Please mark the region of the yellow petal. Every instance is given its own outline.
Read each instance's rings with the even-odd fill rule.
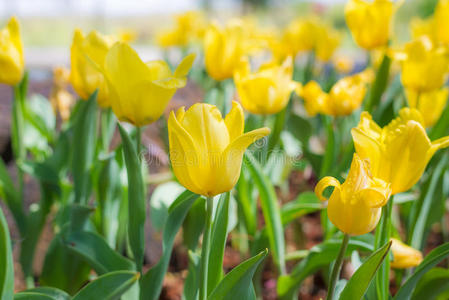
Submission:
[[[181,62],[176,69],[174,73],[174,76],[177,77],[186,77],[193,64],[196,56],[197,55],[193,53],[188,55],[181,61]]]
[[[359,197],[361,197],[369,207],[375,208],[379,208],[387,204],[391,194],[391,184],[377,178],[374,178],[372,181],[371,186],[360,191]]]
[[[323,192],[329,187],[333,187],[339,192],[340,188],[340,182],[335,178],[330,176],[326,176],[319,181],[315,188],[315,193],[321,201],[325,201],[329,200],[327,198],[323,196]]]
[[[393,260],[390,265],[392,268],[401,269],[415,267],[419,265],[423,261],[423,257],[421,252],[405,244],[401,241],[397,239],[392,238],[391,241],[392,241],[391,250],[393,253]]]
[[[225,119],[225,123],[229,133],[229,138],[231,143],[238,137],[242,135],[244,130],[244,116],[243,111],[239,103],[235,101],[232,102],[232,107],[230,111],[226,116]]]

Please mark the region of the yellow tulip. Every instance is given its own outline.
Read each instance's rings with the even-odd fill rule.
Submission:
[[[366,87],[367,83],[373,79],[373,73],[371,69],[368,69],[360,73],[340,79],[331,89],[330,93],[325,93],[315,81],[311,81],[302,88],[300,95],[305,100],[305,108],[309,115],[313,116],[317,113],[334,116],[342,116],[351,114],[355,110],[359,108],[365,96],[367,88]]]
[[[344,56],[338,56],[334,61],[334,65],[336,70],[340,73],[346,74],[351,72],[354,68],[354,60],[348,57]]]
[[[401,75],[401,79],[404,86],[417,92],[426,92],[438,89],[443,85],[449,66],[449,56],[447,50],[442,47],[435,47],[429,37],[423,36],[406,44],[403,50],[395,51],[394,56],[396,60],[400,61],[402,70]]]
[[[391,268],[400,269],[410,268],[418,266],[423,260],[423,257],[421,252],[405,244],[401,241],[395,238],[391,238],[392,243],[391,248],[393,255],[393,260],[390,264]]]
[[[50,95],[50,102],[56,115],[58,112],[64,122],[70,118],[71,107],[75,104],[75,100],[73,96],[67,89],[69,82],[70,71],[63,67],[57,67],[53,69],[53,84]]]
[[[246,110],[255,114],[274,114],[285,108],[289,100],[291,92],[294,90],[297,84],[292,80],[293,68],[293,63],[290,56],[280,65],[273,63],[262,65],[257,72],[251,74],[249,60],[244,60],[239,68],[234,75],[234,80],[241,103]]]
[[[232,78],[234,72],[240,64],[242,56],[245,52],[245,33],[242,24],[237,22],[233,22],[228,24],[225,28],[221,28],[214,24],[210,25],[206,32],[204,40],[204,46],[205,64],[206,70],[210,76],[216,80],[222,80]]]
[[[391,121],[387,126],[380,128],[372,119],[371,115],[367,112],[363,112],[358,126],[351,130],[356,151],[360,157],[370,160],[373,176],[392,184],[392,193],[395,194],[406,191],[412,187],[421,177],[425,169],[427,164],[437,150],[449,146],[449,136],[441,138],[433,142],[431,142],[426,133],[421,114],[416,109],[404,108],[399,111],[399,117]]]
[[[448,45],[449,43],[449,33],[447,29],[448,27],[449,29],[449,1],[447,0],[439,0],[439,1],[436,7],[434,16],[435,20],[436,38],[437,36],[438,41],[444,44]]]
[[[378,223],[381,215],[381,207],[385,205],[390,197],[391,191],[389,184],[371,175],[370,170],[369,162],[360,158],[357,154],[354,154],[351,166],[346,181],[342,184],[333,177],[325,177],[319,181],[315,189],[317,196],[323,201],[327,200],[323,195],[324,190],[328,187],[335,187],[329,199],[327,208],[329,220],[344,233],[352,235],[363,235],[373,230]]]
[[[168,126],[171,164],[176,177],[183,186],[195,193],[210,197],[231,190],[239,178],[243,155],[246,148],[255,141],[269,134],[270,130],[266,128],[260,128],[244,134],[244,117],[242,108],[237,102],[233,102],[232,110],[223,118],[218,108],[212,105],[203,103],[197,103],[185,111],[183,106],[175,114],[172,110],[168,122]]]
[[[392,19],[396,9],[394,3],[389,0],[374,0],[369,2],[364,0],[349,0],[345,7],[345,19],[355,41],[359,46],[367,50],[371,50],[380,47],[387,46],[388,41],[390,36]]]
[[[20,34],[20,26],[18,20],[13,16],[9,21],[6,27],[2,28],[0,31],[0,83],[4,83],[10,85],[15,85],[21,81],[24,73],[24,63],[23,46]]]
[[[336,31],[329,27],[323,26],[319,26],[316,30],[316,36],[317,34],[315,49],[316,56],[323,62],[328,62],[331,58],[336,49],[340,43],[340,34]]]
[[[201,13],[196,11],[189,11],[175,16],[175,26],[170,29],[162,31],[158,34],[156,38],[157,42],[161,47],[166,48],[174,46],[179,46],[184,47],[197,41],[203,37],[206,25],[206,23]]]
[[[448,99],[449,93],[449,88],[443,88],[441,89],[423,93],[417,93],[412,90],[406,90],[407,99],[410,107],[419,110],[422,115],[425,127],[430,127],[434,125],[439,119],[446,105]]]
[[[195,57],[194,55],[189,55],[181,62],[173,73],[165,62],[160,60],[152,61],[145,63],[140,59],[138,55],[128,44],[121,42],[117,42],[109,51],[106,56],[104,69],[110,93],[110,98],[112,109],[119,120],[128,122],[136,126],[142,126],[154,122],[160,117],[168,103],[178,88],[184,87],[186,83],[186,76],[192,65]]]
[[[111,36],[102,35],[95,31],[91,31],[87,36],[84,36],[80,29],[75,29],[71,50],[71,67],[70,80],[74,89],[82,99],[87,100],[94,91],[98,89],[97,102],[102,107],[110,107],[110,102],[108,88],[104,76],[100,70],[103,69],[106,55],[108,51],[116,40]]]

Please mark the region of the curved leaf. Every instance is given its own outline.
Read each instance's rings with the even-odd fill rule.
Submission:
[[[102,237],[95,233],[86,231],[77,231],[69,234],[65,239],[66,245],[71,252],[87,261],[91,267],[95,270],[97,274],[101,275],[109,272],[121,270],[135,270],[135,266],[133,262],[111,249],[107,243]]]
[[[62,290],[55,288],[51,287],[47,287],[43,286],[45,287],[39,287],[31,289],[24,291],[24,293],[36,293],[41,294],[52,297],[52,299],[57,300],[70,300],[71,296]]]
[[[360,266],[347,283],[345,287],[341,293],[339,299],[343,300],[348,299],[354,300],[361,299],[364,295],[381,264],[387,255],[390,249],[391,245],[391,241],[382,247],[368,257],[364,263]]]
[[[55,300],[55,298],[45,294],[34,292],[22,292],[14,295],[14,300]]]
[[[119,299],[121,295],[129,289],[140,277],[140,273],[137,273],[129,271],[117,271],[115,272],[111,272],[101,276],[96,279],[88,284],[73,297],[73,300],[96,300],[100,299],[105,300],[114,300]]]
[[[267,248],[266,250],[240,264],[228,273],[220,282],[208,297],[209,300],[220,300],[224,299],[228,300],[241,299],[255,299],[254,289],[252,283],[252,279],[255,272],[260,263],[268,254]]]
[[[426,273],[418,283],[411,299],[414,300],[427,299],[425,300],[441,299],[445,299],[439,297],[444,297],[449,291],[449,270],[441,268],[435,268]]]
[[[424,275],[432,268],[449,255],[449,243],[445,243],[430,252],[416,269],[414,273],[407,280],[402,286],[399,290],[394,298],[396,300],[409,300],[418,282],[421,278]]]
[[[11,248],[11,244],[9,232],[7,223],[2,210],[0,207],[0,299],[10,299],[13,297],[14,289],[14,270],[12,253]]]

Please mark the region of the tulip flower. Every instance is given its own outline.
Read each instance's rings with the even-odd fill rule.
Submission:
[[[328,200],[323,195],[324,190],[329,187],[335,187],[329,199],[327,209],[329,218],[332,223],[343,232],[350,235],[363,235],[373,230],[378,223],[381,215],[381,207],[385,205],[390,197],[391,191],[390,184],[382,180],[372,176],[370,170],[370,165],[368,161],[360,158],[358,154],[354,154],[350,169],[346,181],[342,184],[333,177],[328,176],[321,179],[316,186],[315,191],[320,200],[324,201]]]
[[[395,194],[406,191],[412,187],[421,177],[428,163],[436,151],[449,146],[449,136],[441,138],[435,141],[431,142],[426,133],[423,118],[417,109],[404,108],[399,111],[399,117],[391,121],[387,126],[380,128],[372,119],[371,115],[367,112],[363,112],[358,126],[351,130],[356,151],[359,156],[370,161],[372,169],[373,176],[391,184],[392,194]]]
[[[195,193],[210,197],[229,191],[233,188],[239,178],[243,155],[246,148],[255,141],[269,134],[269,128],[260,128],[244,134],[244,117],[242,108],[237,102],[233,102],[232,110],[223,119],[217,107],[209,104],[201,103],[195,104],[186,111],[183,106],[175,113],[171,112],[168,122],[168,127],[171,163],[176,177],[183,186]]]
[[[393,251],[393,260],[390,264],[391,267],[397,269],[402,269],[415,267],[419,265],[423,261],[423,257],[421,252],[405,244],[401,241],[395,238],[391,238],[392,243],[391,248],[392,253]]]
[[[245,33],[242,24],[234,22],[229,24],[224,28],[220,28],[215,24],[211,24],[205,33],[204,44],[205,66],[209,75],[216,80],[224,80],[232,77],[240,62],[245,50]]]
[[[347,25],[349,28],[356,43],[362,48],[369,50],[381,47],[387,46],[388,41],[390,36],[392,19],[396,8],[394,3],[389,0],[375,0],[371,1],[359,0],[349,0],[345,7],[345,17]]]
[[[201,13],[196,11],[189,11],[175,16],[175,26],[170,29],[162,31],[157,35],[157,42],[161,47],[166,48],[174,46],[179,46],[183,47],[187,46],[200,39],[204,36],[204,32],[206,27],[206,23]]]
[[[87,36],[84,36],[80,29],[75,30],[71,50],[71,67],[70,80],[74,89],[82,99],[87,100],[94,91],[98,89],[97,101],[100,106],[105,108],[110,106],[110,98],[107,84],[101,71],[104,67],[105,58],[108,51],[116,40],[114,37],[102,35],[95,31],[91,31]]]
[[[2,28],[0,32],[0,83],[4,83],[10,85],[17,85],[21,80],[24,73],[24,63],[23,46],[20,34],[20,26],[18,20],[13,16],[9,21],[6,27]]]
[[[439,120],[448,100],[449,92],[449,88],[443,88],[441,89],[423,93],[417,93],[413,90],[406,90],[407,99],[408,103],[411,108],[416,108],[422,115],[425,127],[431,127]]]
[[[333,62],[336,70],[340,73],[346,74],[351,72],[354,68],[354,60],[348,57],[342,56],[340,56],[336,58],[335,59]]]
[[[309,115],[313,116],[319,113],[334,116],[342,116],[351,114],[355,110],[359,108],[365,96],[367,88],[366,86],[373,78],[373,74],[371,69],[368,69],[360,73],[342,78],[334,85],[329,93],[325,93],[321,88],[317,82],[313,81],[308,82],[299,92],[299,95],[305,100],[305,108]]]
[[[297,85],[292,79],[293,71],[293,64],[290,56],[280,65],[273,63],[269,63],[261,66],[257,72],[251,74],[249,60],[244,60],[239,68],[234,75],[234,80],[241,103],[246,110],[255,114],[275,114],[285,108],[289,100],[291,93]]]
[[[121,42],[117,42],[108,52],[105,59],[104,71],[110,92],[110,98],[112,109],[119,120],[127,122],[139,127],[156,121],[162,114],[165,108],[177,89],[185,86],[186,82],[186,76],[193,63],[195,56],[191,54],[184,58],[173,73],[165,62],[160,60],[152,61],[145,63],[140,59],[138,55],[128,44]]]
[[[419,93],[432,91],[440,88],[444,83],[449,66],[449,56],[446,48],[442,47],[436,47],[427,35],[406,44],[404,49],[394,52],[394,58],[399,61],[400,61],[402,70],[401,75],[402,84],[407,88]]]
[[[317,39],[316,37],[315,53],[318,58],[323,62],[328,62],[331,58],[336,49],[340,43],[340,34],[336,31],[329,27],[325,26],[321,26],[316,29]]]
[[[437,5],[435,9],[434,20],[435,18],[435,24],[436,36],[439,42],[443,43],[444,44],[449,45],[449,33],[447,29],[449,26],[449,1],[447,0],[439,0]]]
[[[57,67],[53,69],[53,84],[49,99],[52,106],[54,112],[59,114],[62,120],[64,121],[68,120],[70,116],[71,108],[75,102],[73,95],[67,91],[67,89],[69,82],[70,71],[63,67]]]

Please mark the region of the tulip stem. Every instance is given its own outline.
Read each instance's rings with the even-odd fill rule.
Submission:
[[[339,276],[342,266],[346,251],[350,237],[348,234],[344,234],[342,243],[336,260],[332,269],[327,297],[326,296],[326,300],[330,300],[333,299],[333,296],[337,280],[338,280]]]
[[[141,142],[141,138],[142,132],[141,127],[136,127],[136,152],[139,159],[140,159],[140,152]]]
[[[208,268],[210,249],[210,238],[212,226],[213,202],[213,197],[207,197],[206,206],[206,222],[203,236],[201,256],[201,260],[200,265],[201,265],[199,295],[199,300],[206,300],[208,295],[207,287],[208,281]]]

